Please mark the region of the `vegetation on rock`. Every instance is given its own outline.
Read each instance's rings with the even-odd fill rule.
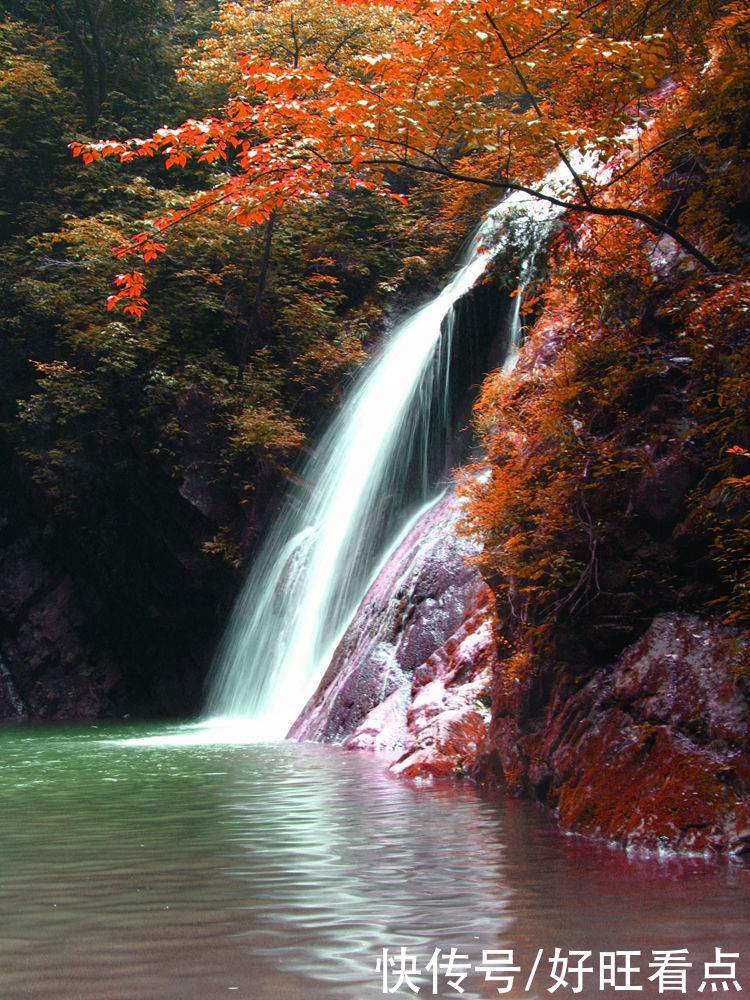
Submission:
[[[495,582],[512,631],[522,632],[545,655],[575,645],[583,661],[615,655],[661,611],[701,609],[750,629],[747,466],[750,305],[750,264],[745,230],[740,221],[749,202],[747,144],[750,122],[740,113],[729,122],[721,103],[727,91],[748,96],[750,76],[739,54],[746,44],[745,23],[731,7],[685,55],[680,82],[669,81],[656,98],[648,143],[660,151],[643,161],[638,148],[622,151],[609,168],[632,185],[631,202],[700,233],[703,247],[722,268],[715,276],[695,266],[662,238],[655,243],[636,222],[595,218],[567,220],[555,239],[548,273],[539,282],[525,354],[514,373],[490,376],[476,405],[477,424],[488,452],[490,476],[467,478],[465,490],[470,499],[470,526],[484,537],[483,569]]]

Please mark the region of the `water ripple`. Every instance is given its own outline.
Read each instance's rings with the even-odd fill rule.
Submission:
[[[747,871],[701,864],[639,862],[560,837],[531,806],[493,801],[464,786],[415,786],[392,778],[374,758],[306,745],[168,741],[174,730],[53,728],[0,730],[0,998],[7,1000],[212,1000],[230,995],[241,1000],[376,1000],[383,987],[374,965],[383,948],[408,948],[425,964],[434,949],[456,947],[478,962],[483,949],[512,948],[529,963],[537,949],[689,947],[694,963],[712,956],[715,943],[733,951],[745,942],[750,896]],[[498,994],[475,975],[464,984],[466,1000]],[[750,970],[743,954],[744,987],[750,986]],[[428,974],[421,995],[432,995]]]

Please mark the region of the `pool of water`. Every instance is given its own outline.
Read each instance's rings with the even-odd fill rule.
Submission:
[[[0,731],[0,1000],[368,1000],[379,997],[643,997],[731,995],[750,992],[750,871],[747,866],[694,859],[638,859],[557,833],[549,819],[533,806],[489,796],[463,784],[414,784],[392,777],[377,758],[314,745],[225,743],[192,728],[105,725],[80,727],[12,727]],[[659,951],[671,951],[669,974],[656,979]],[[563,975],[562,960],[591,971]]]

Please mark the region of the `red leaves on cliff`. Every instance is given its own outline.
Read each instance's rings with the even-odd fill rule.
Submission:
[[[543,305],[515,372],[490,375],[477,404],[475,422],[488,456],[461,485],[467,500],[466,528],[485,543],[479,562],[498,595],[501,621],[516,650],[531,644],[540,663],[563,659],[583,672],[598,656],[613,660],[656,614],[683,609],[720,619],[750,636],[750,502],[747,448],[734,442],[750,439],[750,284],[744,276],[703,277],[675,266],[657,278],[649,254],[628,252],[590,223],[573,246],[559,248],[556,270],[543,293]],[[578,248],[596,237],[598,268],[595,273]],[[737,675],[748,670],[748,656],[737,651]]]
[[[587,656],[615,655],[658,612],[686,607],[736,624],[750,635],[750,510],[743,466],[750,429],[750,289],[746,231],[740,222],[750,206],[750,63],[747,59],[748,5],[741,3],[715,8],[672,9],[669,33],[681,42],[684,58],[657,95],[648,96],[653,120],[640,137],[644,152],[619,153],[608,166],[621,202],[640,206],[656,217],[678,219],[683,230],[699,234],[702,249],[725,273],[697,271],[670,241],[652,238],[636,220],[569,216],[552,250],[553,270],[535,290],[540,307],[519,366],[511,376],[495,373],[485,385],[475,414],[490,459],[481,477],[466,481],[469,526],[486,543],[481,564],[496,588],[510,634],[558,644],[558,656],[584,663]]]

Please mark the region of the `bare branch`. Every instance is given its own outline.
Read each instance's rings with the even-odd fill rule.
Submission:
[[[516,191],[527,194],[534,199],[545,201],[567,211],[609,218],[624,218],[639,222],[655,232],[668,236],[711,273],[719,273],[719,267],[679,231],[644,212],[624,207],[608,207],[593,203],[585,204],[579,202],[566,200],[536,188],[507,179],[497,180],[457,172],[441,164],[432,165],[395,158],[378,158],[362,162],[368,166],[387,166],[408,167],[420,172],[440,175],[448,179],[484,186],[499,190]]]
[[[525,92],[529,98],[539,118],[543,117],[542,111],[535,97],[529,87],[523,74],[517,65],[503,36],[489,11],[485,11],[485,15],[499,39],[505,53]],[[591,199],[579,175],[572,165],[564,150],[556,139],[553,144],[556,151],[570,173],[587,206],[591,206]]]
[[[606,184],[605,189],[620,181],[653,155],[666,146],[679,141],[691,135],[695,129],[691,128],[677,135],[666,139],[652,147],[640,156],[631,164],[625,169],[610,179]]]

